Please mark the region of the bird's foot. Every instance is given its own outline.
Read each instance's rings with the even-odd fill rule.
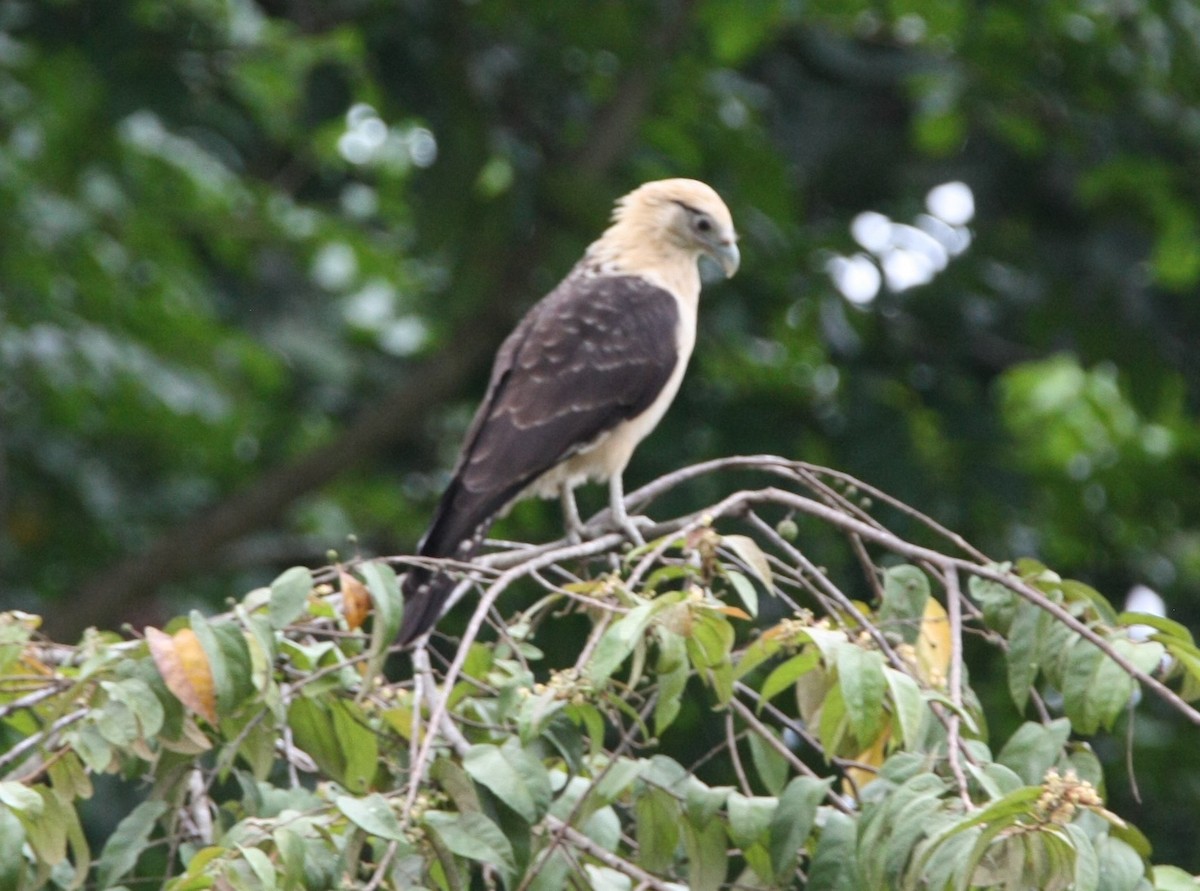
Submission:
[[[623,532],[633,543],[637,547],[645,546],[646,541],[642,533],[642,529],[649,529],[655,525],[654,521],[649,517],[638,515],[633,516],[625,515],[616,522],[617,530]]]

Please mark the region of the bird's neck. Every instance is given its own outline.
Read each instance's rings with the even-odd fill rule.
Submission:
[[[632,226],[623,228],[618,225],[613,226],[587,248],[582,264],[590,274],[639,276],[671,293],[683,302],[686,309],[694,313],[700,290],[697,251],[662,243],[661,239],[654,239],[637,232]]]

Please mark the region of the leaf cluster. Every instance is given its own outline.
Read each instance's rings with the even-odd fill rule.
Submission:
[[[1099,592],[1031,562],[997,565],[930,523],[940,547],[917,545],[894,534],[883,520],[903,506],[880,493],[871,513],[854,500],[839,475],[794,462],[759,457],[684,470],[658,488],[737,464],[769,476],[773,486],[735,491],[703,512],[665,522],[645,547],[622,551],[619,536],[490,554],[463,578],[480,595],[463,637],[449,650],[422,642],[398,682],[381,675],[402,611],[394,560],[289,570],[218,617],[194,613],[131,640],[93,630],[71,648],[41,640],[36,617],[11,611],[0,616],[0,889],[118,887],[152,879],[166,888],[335,888],[354,881],[371,888],[724,888],[1083,889],[1125,891],[1195,887],[1177,868],[1153,865],[1144,835],[1105,805],[1106,777],[1089,741],[1135,708],[1145,688],[1195,724],[1200,716],[1188,703],[1200,693],[1200,655],[1186,630],[1166,619],[1114,612]],[[1018,729],[993,739],[962,662],[968,647],[991,651],[1004,663]],[[79,814],[106,773],[141,783],[141,799],[95,852]],[[823,526],[857,556],[860,577],[834,577],[805,558],[801,526]],[[552,656],[557,625],[585,621],[587,643],[568,661]],[[526,608],[502,622],[493,608],[498,596],[525,590]],[[715,740],[703,757],[687,754],[696,733]]]

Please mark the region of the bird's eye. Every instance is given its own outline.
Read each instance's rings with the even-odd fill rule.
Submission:
[[[712,230],[712,221],[706,216],[701,215],[697,217],[694,224],[696,229],[700,232],[706,233]]]

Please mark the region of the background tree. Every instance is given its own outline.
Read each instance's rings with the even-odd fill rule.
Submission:
[[[1157,588],[1176,619],[1193,624],[1200,559],[1196,479],[1200,112],[1196,10],[1190,5],[901,3],[676,2],[592,5],[585,13],[556,3],[196,2],[9,2],[0,7],[0,476],[3,603],[46,614],[51,633],[71,640],[87,624],[160,623],[188,603],[215,603],[358,536],[353,551],[402,553],[422,528],[497,343],[524,307],[560,276],[621,192],[656,175],[698,175],[723,192],[744,232],[744,272],[705,298],[699,351],[679,402],[631,468],[631,484],[691,461],[743,452],[797,455],[849,471],[919,507],[997,558],[1032,556],[1118,600],[1136,582]],[[1162,859],[1199,870],[1190,822],[1200,764],[1170,715],[1147,703],[1135,727],[1144,812],[1118,782],[1109,791],[1152,838]],[[554,516],[533,505],[514,513],[505,534],[533,541],[554,535]],[[710,504],[721,492],[702,480],[661,503],[667,514]],[[984,700],[1004,675],[987,659],[969,667]],[[809,547],[836,572],[849,558],[817,540]],[[1115,765],[1126,746],[1120,733],[1095,745]]]

